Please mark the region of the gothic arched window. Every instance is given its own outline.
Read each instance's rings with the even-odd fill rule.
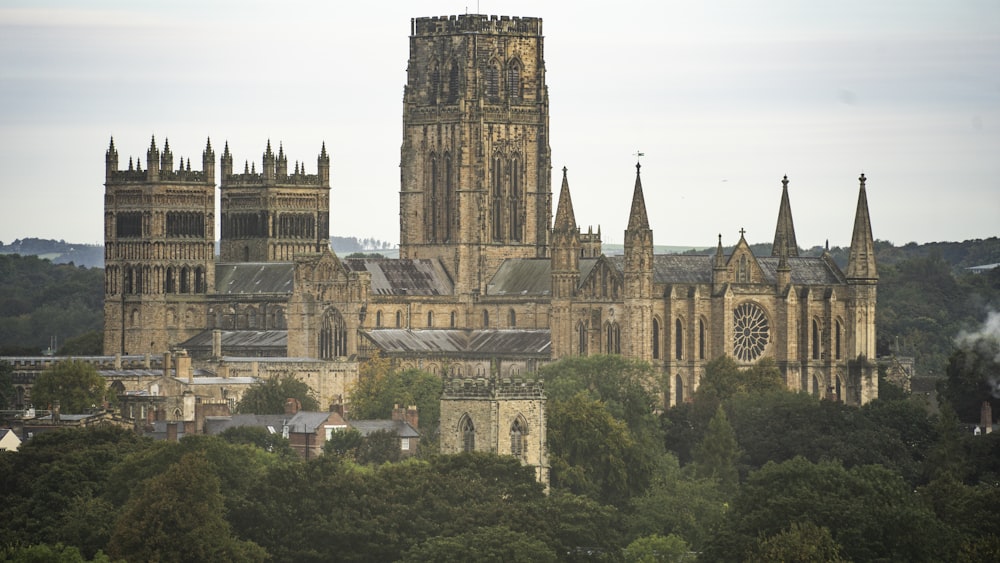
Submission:
[[[684,397],[683,382],[681,376],[677,375],[674,382],[675,390],[675,405],[679,405],[683,403]]]
[[[378,328],[382,327],[382,311],[376,311],[375,320],[375,327]]]
[[[514,309],[510,309],[509,312],[509,327],[512,328],[516,328],[517,323],[516,316],[516,312]]]
[[[606,328],[606,336],[605,349],[607,354],[621,354],[620,339],[620,327],[616,322],[606,323],[605,330]]]
[[[502,162],[501,157],[497,156],[493,158],[492,177],[492,191],[491,214],[492,236],[493,240],[498,242],[504,240],[503,209],[504,194],[503,185],[503,175]]]
[[[489,315],[488,311],[484,310],[483,312],[482,319],[482,324],[483,328],[489,328]]]
[[[426,323],[428,328],[433,327],[433,312],[428,310],[427,315],[427,323]]]
[[[507,90],[508,98],[512,100],[519,100],[521,97],[521,65],[519,61],[514,60],[509,63],[507,71]]]
[[[500,69],[499,64],[495,62],[491,62],[486,69],[486,92],[487,98],[491,101],[498,101],[499,97],[500,81]]]
[[[817,320],[813,319],[812,324],[812,336],[811,340],[812,348],[811,352],[813,361],[820,359],[820,341],[819,326]]]
[[[456,103],[460,95],[460,69],[458,64],[454,61],[452,61],[449,69],[448,84],[447,99],[448,103]]]
[[[842,356],[842,327],[841,323],[838,319],[835,323],[835,359],[840,360]]]
[[[769,340],[769,324],[766,314],[757,304],[746,302],[738,306],[734,311],[733,319],[734,343],[733,351],[737,361],[748,362],[755,361],[762,355]]]
[[[395,324],[396,328],[401,328],[402,326],[402,315],[401,311],[397,311],[395,317]]]
[[[320,331],[320,335],[319,350],[321,359],[330,359],[347,355],[347,328],[343,318],[337,309],[329,309],[324,316]]]
[[[654,318],[652,322],[652,359],[660,359],[660,324],[658,320]]]
[[[450,328],[456,328],[457,322],[457,313],[453,310],[450,314]]]
[[[510,172],[510,188],[508,216],[510,227],[509,232],[511,241],[522,241],[522,227],[520,219],[521,214],[520,212],[523,195],[521,192],[522,188],[520,180],[521,169],[519,159],[515,157],[510,160],[509,174]]]
[[[675,322],[675,359],[680,360],[683,358],[683,328],[681,320],[677,319]]]
[[[577,331],[578,345],[577,349],[580,356],[587,356],[587,332],[585,324],[581,321],[577,326]]]
[[[706,356],[705,337],[705,327],[703,319],[699,319],[699,335],[698,339],[699,359],[704,360]]]
[[[459,428],[462,439],[462,452],[471,452],[475,451],[475,427],[470,417],[466,413],[460,422]]]
[[[519,416],[514,419],[510,429],[511,455],[522,459],[526,455],[525,438],[527,431],[527,426],[524,420]]]

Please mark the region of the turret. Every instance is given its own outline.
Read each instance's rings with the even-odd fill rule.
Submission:
[[[169,146],[169,140],[165,138],[164,148],[160,156],[160,170],[168,172],[173,170],[173,156]],[[181,161],[181,167],[183,170],[183,158]]]
[[[115,147],[113,137],[110,140],[109,148],[106,152],[106,182],[110,182],[112,178],[112,173],[118,170],[118,153]]]
[[[652,231],[649,226],[640,174],[641,164],[636,163],[636,176],[628,227],[624,234],[625,270],[625,289],[626,295],[634,297],[650,297],[651,289],[653,263],[653,242]]]
[[[330,187],[330,159],[325,147],[325,142],[322,143],[321,152],[318,158],[318,173],[320,185],[323,187]]]
[[[772,247],[772,256],[779,257],[783,254],[787,257],[798,257],[798,250],[788,193],[788,179],[786,174],[782,181],[782,194],[774,239]]]
[[[282,144],[279,141],[279,149],[277,159],[276,170],[276,174],[278,178],[285,178],[287,175],[287,158],[284,153]]]
[[[221,169],[220,186],[225,186],[229,177],[233,174],[233,159],[228,146],[228,142],[225,142],[224,151],[221,157],[220,164]]]
[[[875,258],[874,243],[871,227],[866,192],[866,176],[862,173],[859,178],[860,186],[851,244],[846,274],[849,280],[878,280]]]
[[[159,179],[159,152],[156,147],[155,140],[155,135],[151,139],[151,144],[147,152],[147,179],[151,182],[157,182]]]
[[[276,176],[276,159],[271,147],[270,140],[268,140],[266,149],[262,157],[262,175],[264,184],[270,184],[274,183]]]
[[[203,162],[202,162],[205,180],[206,184],[214,184],[215,176],[215,170],[214,166],[215,154],[210,141],[209,137],[206,142],[206,146],[203,152]],[[189,160],[189,167],[190,165],[190,158]]]
[[[567,176],[567,168],[563,167],[563,176],[557,211],[552,232],[552,270],[553,296],[557,298],[568,298],[574,294],[579,278],[579,256],[581,246],[578,227],[575,218]]]

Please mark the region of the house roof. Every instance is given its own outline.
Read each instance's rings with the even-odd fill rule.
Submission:
[[[353,258],[341,260],[346,268],[353,272],[367,272],[371,274],[370,292],[377,295],[451,295],[454,291],[454,285],[440,261],[428,259],[398,259]]]
[[[409,329],[375,329],[363,334],[379,347],[382,352],[388,355],[400,354],[407,355],[415,353],[440,356],[461,356],[522,357],[538,356],[547,358],[551,347],[550,330],[522,329],[470,330],[442,329],[415,330]]]
[[[393,432],[400,438],[415,438],[421,436],[408,422],[399,420],[351,420],[346,423],[351,427],[355,429],[364,436],[368,436],[373,433],[379,431],[388,431]]]
[[[291,294],[293,289],[294,263],[288,262],[267,262],[265,263],[224,263],[216,264],[215,284],[217,293],[230,295],[241,294]]]
[[[218,434],[229,428],[247,426],[264,428],[276,433],[281,433],[283,426],[287,425],[291,433],[314,433],[329,421],[334,425],[347,425],[338,413],[331,412],[301,411],[293,415],[284,414],[274,415],[238,414],[227,417],[206,417],[205,422],[206,434]]]

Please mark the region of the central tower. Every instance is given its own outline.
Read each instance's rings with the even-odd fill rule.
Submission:
[[[487,282],[505,258],[548,257],[551,197],[548,100],[543,57],[542,19],[468,15],[414,19],[411,23],[410,49],[404,98],[400,206],[400,258],[439,258],[454,279],[457,294],[472,295],[485,292]]]

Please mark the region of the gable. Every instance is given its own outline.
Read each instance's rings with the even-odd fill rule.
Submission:
[[[623,275],[620,262],[625,258],[619,256],[620,260],[614,260],[602,255],[594,261],[593,266],[586,275],[581,275],[581,280],[579,286],[579,295],[584,298],[595,299],[608,299],[615,300],[620,299],[623,294]]]

